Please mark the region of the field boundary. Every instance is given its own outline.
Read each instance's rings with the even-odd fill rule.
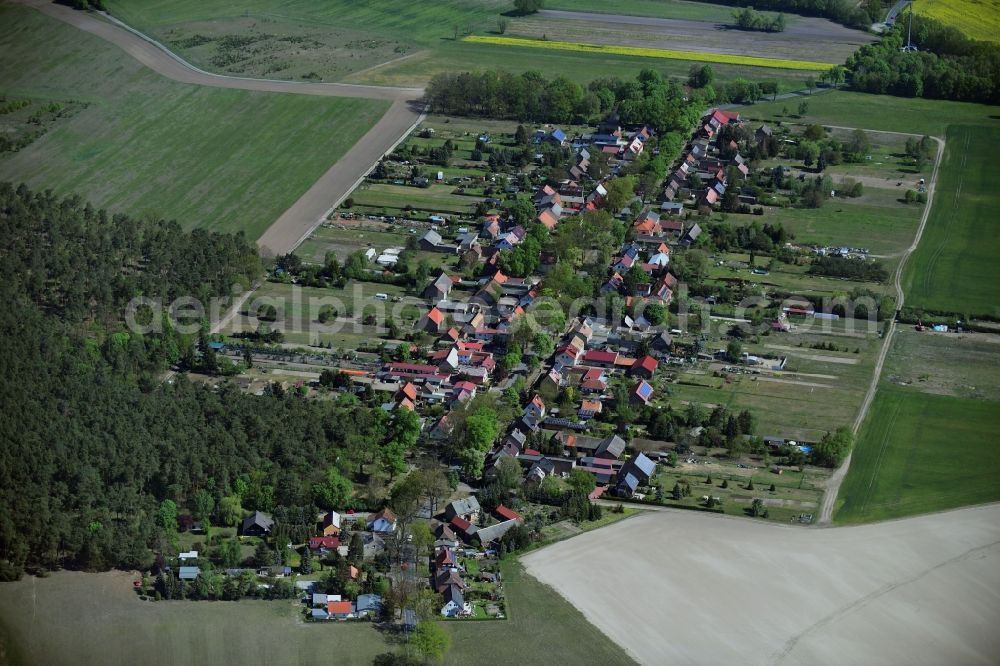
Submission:
[[[897,312],[902,309],[906,297],[901,282],[903,269],[920,242],[932,209],[939,169],[945,150],[945,140],[938,137],[931,137],[937,144],[938,148],[931,176],[927,184],[927,200],[913,242],[903,253],[894,273],[893,280],[897,299],[896,304]],[[890,348],[896,324],[895,314],[888,323],[882,345],[879,351],[874,372],[870,384],[852,427],[852,432],[857,435],[874,399],[881,376],[884,362]],[[831,523],[840,487],[849,469],[852,456],[850,453],[831,477],[820,506],[818,525],[827,525]],[[907,136],[921,136],[917,134],[897,132],[884,133]],[[857,128],[835,126],[827,126],[836,129],[852,130]]]

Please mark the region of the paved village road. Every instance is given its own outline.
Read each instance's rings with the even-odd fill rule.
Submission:
[[[276,221],[267,230],[258,241],[262,254],[272,256],[290,252],[322,222],[326,215],[338,205],[383,155],[393,149],[421,119],[423,90],[419,88],[400,88],[331,83],[300,82],[228,76],[203,71],[186,62],[163,45],[109,16],[75,10],[43,0],[16,0],[21,3],[112,43],[143,64],[164,77],[187,84],[255,91],[337,97],[357,97],[392,101],[390,108],[375,126],[365,135]]]

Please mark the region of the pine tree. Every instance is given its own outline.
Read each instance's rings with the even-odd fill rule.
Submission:
[[[300,562],[300,574],[307,575],[313,572],[313,565],[311,548],[307,545],[303,551]]]

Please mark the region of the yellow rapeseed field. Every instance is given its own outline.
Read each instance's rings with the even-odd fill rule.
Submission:
[[[913,4],[917,15],[925,15],[957,28],[971,38],[985,41],[1000,42],[1000,0],[918,0]]]
[[[598,45],[574,42],[543,40],[514,37],[488,36],[473,35],[465,37],[463,41],[477,43],[503,45],[578,52],[683,60],[795,70],[822,71],[829,69],[834,63],[827,64],[815,62],[713,53],[652,48],[611,45]]]

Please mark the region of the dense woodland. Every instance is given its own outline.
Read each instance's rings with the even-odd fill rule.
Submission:
[[[607,78],[595,80],[586,87],[562,77],[549,80],[537,72],[528,72],[518,75],[503,71],[444,73],[435,75],[427,86],[426,98],[434,112],[441,114],[513,119],[533,122],[584,123],[604,116],[613,110],[617,110],[621,122],[628,125],[647,124],[661,134],[671,131],[688,132],[697,122],[703,109],[699,101],[685,101],[685,91],[678,82],[665,80],[656,70],[643,69],[634,80]]]
[[[967,38],[957,29],[926,17],[914,16],[911,41],[920,51],[903,51],[907,38],[907,22],[902,19],[880,41],[863,46],[848,59],[852,88],[865,92],[997,104],[1000,100],[1000,46]]]
[[[245,510],[307,507],[304,513],[345,500],[351,486],[344,479],[364,463],[380,463],[391,475],[412,440],[412,424],[394,422],[350,396],[336,403],[311,401],[276,390],[266,397],[248,396],[229,386],[216,390],[192,384],[179,374],[172,383],[161,383],[165,367],[196,345],[199,336],[181,336],[169,328],[158,334],[140,335],[126,331],[114,315],[134,294],[225,294],[233,278],[249,278],[258,261],[255,249],[241,237],[181,231],[174,224],[109,216],[78,201],[0,184],[2,298],[5,306],[0,313],[0,363],[5,379],[0,385],[0,507],[0,578],[16,578],[24,568],[63,566],[93,569],[149,564],[163,537],[156,510],[168,498],[213,524],[234,524]]]

